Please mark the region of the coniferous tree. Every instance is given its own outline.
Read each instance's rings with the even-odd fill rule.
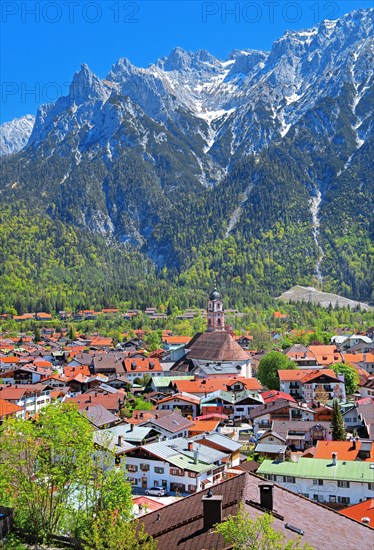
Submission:
[[[346,433],[343,419],[340,407],[338,402],[335,398],[333,405],[333,415],[331,424],[332,434],[332,439],[335,441],[346,441]]]

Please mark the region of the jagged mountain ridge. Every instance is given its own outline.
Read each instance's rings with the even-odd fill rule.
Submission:
[[[288,32],[276,42],[270,52],[254,51],[234,51],[225,62],[202,50],[192,53],[178,48],[146,69],[136,68],[125,57],[119,60],[104,79],[99,79],[85,64],[74,76],[68,96],[39,109],[28,145],[13,159],[5,159],[6,173],[2,194],[14,200],[21,195],[48,215],[137,247],[162,267],[188,278],[202,261],[198,277],[210,277],[221,269],[215,258],[218,246],[226,256],[232,243],[245,251],[243,260],[223,267],[224,275],[247,285],[246,270],[251,275],[250,284],[258,275],[274,294],[297,282],[312,283],[320,253],[313,237],[312,198],[321,192],[321,211],[337,198],[343,215],[345,206],[338,193],[347,170],[362,175],[372,138],[372,121],[370,114],[373,72],[370,63],[373,10],[358,10],[334,22],[324,21],[314,29]],[[356,281],[355,267],[349,266],[340,279],[333,264],[341,261],[339,234],[321,219],[319,223],[319,239],[328,248],[321,264],[330,291],[343,289],[357,298],[368,299],[371,281]],[[370,224],[370,182],[357,181],[368,216]],[[279,224],[284,226],[286,242],[266,242],[268,234],[274,235]],[[371,226],[364,229],[358,248],[364,251]],[[255,250],[263,241],[271,251],[270,256]],[[275,276],[267,266],[288,276]],[[265,268],[256,266],[256,256]],[[351,204],[348,219],[352,218]]]
[[[26,146],[32,131],[35,121],[35,117],[29,114],[12,120],[12,121],[4,123],[0,125],[0,156],[14,153],[19,151]]]

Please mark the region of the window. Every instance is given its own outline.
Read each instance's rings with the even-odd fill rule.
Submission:
[[[271,481],[275,481],[277,480],[277,476],[272,474],[266,474],[265,478],[266,476],[266,480],[267,479]]]
[[[334,503],[336,503],[336,495],[329,495],[329,502]]]
[[[136,465],[128,464],[126,467],[128,472],[137,472],[138,470],[138,466]]]
[[[373,491],[374,491],[374,483],[368,483],[368,490]]]
[[[295,477],[289,476],[283,476],[283,482],[288,483],[295,483]]]
[[[236,407],[237,412],[244,412],[244,407]]]
[[[342,504],[350,504],[350,497],[338,497],[338,502]]]
[[[189,484],[188,487],[188,492],[192,493],[195,492],[196,492],[196,486],[191,484]]]
[[[154,472],[159,474],[163,474],[164,472],[164,468],[160,467],[154,467]]]
[[[338,479],[338,487],[343,488],[349,488],[350,486],[350,482],[346,481],[339,481]]]
[[[323,485],[323,480],[319,479],[313,479],[313,485]]]
[[[176,468],[170,468],[170,475],[177,476],[184,476],[184,474],[183,470]]]
[[[197,477],[197,473],[195,472],[193,472],[189,471],[188,473],[188,477],[192,478],[196,478]]]
[[[149,471],[150,467],[149,464],[140,464],[140,469],[143,471]]]

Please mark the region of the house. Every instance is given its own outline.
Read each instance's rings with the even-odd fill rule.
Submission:
[[[284,354],[288,357],[288,359],[294,362],[300,366],[315,366],[318,364],[314,353],[310,351],[307,347],[302,344],[293,344],[290,348],[284,350]]]
[[[180,376],[169,376],[157,377],[153,377],[151,381],[151,388],[156,391],[167,391],[172,388],[172,384],[175,380],[182,381],[190,381],[194,379],[194,375]],[[173,388],[176,390],[176,387]]]
[[[309,345],[308,348],[312,353],[316,357],[317,365],[326,366],[343,361],[343,358],[340,352],[337,350],[335,345],[318,345]]]
[[[111,355],[102,353],[93,357],[92,364],[93,372],[97,374],[111,375],[112,374],[125,375],[125,372],[121,356]]]
[[[359,391],[362,398],[370,397],[374,398],[374,376],[370,376],[364,383],[360,383],[359,386]]]
[[[212,449],[216,450],[221,451],[229,455],[228,463],[232,466],[238,466],[240,463],[240,451],[242,444],[224,435],[219,433],[214,432],[207,434],[202,434],[195,437],[194,440],[201,444]]]
[[[195,396],[195,395],[182,392],[162,399],[157,402],[156,408],[164,410],[166,409],[173,410],[176,408],[178,408],[183,416],[187,416],[194,417],[198,416],[200,407],[200,398]]]
[[[316,447],[314,458],[329,459],[334,452],[338,460],[347,460],[374,461],[374,442],[370,442],[370,448],[369,452],[365,451],[367,446],[365,441],[356,440],[356,437],[348,441],[318,441]]]
[[[135,486],[144,489],[151,487],[159,487],[169,491],[194,493],[204,487],[210,486],[222,480],[224,472],[227,467],[228,454],[203,445],[198,442],[181,438],[170,441],[165,441],[143,445],[131,450],[126,453],[125,466],[131,483]]]
[[[93,426],[98,429],[106,428],[114,425],[120,421],[119,417],[115,415],[108,410],[102,405],[98,403],[94,404],[91,403],[87,404],[79,404],[78,409],[79,413],[86,417]]]
[[[287,445],[294,451],[301,451],[305,450],[306,446],[315,446],[319,440],[332,440],[330,422],[320,422],[296,420],[291,421],[273,420],[270,430],[285,439]]]
[[[133,357],[131,358],[125,358],[123,362],[126,379],[127,377],[130,382],[133,382],[135,378],[140,378],[147,374],[152,377],[159,377],[163,376],[163,370],[161,366],[160,361],[156,358],[148,358],[144,357],[138,358]]]
[[[323,403],[331,399],[345,400],[346,396],[345,391],[345,384],[335,373],[332,369],[296,369],[292,370],[279,370],[278,374],[280,382],[280,390],[284,392],[288,393],[296,399],[302,399],[307,402],[315,401],[319,401]]]
[[[314,412],[305,405],[300,405],[285,399],[278,399],[278,400],[263,404],[251,410],[249,415],[253,425],[255,436],[260,429],[269,429],[274,420],[295,421],[311,421],[314,417]]]
[[[265,460],[257,470],[258,474],[264,476],[267,480],[276,482],[299,494],[319,502],[344,505],[355,504],[374,496],[374,463],[344,460],[340,460],[333,454],[330,459],[300,458],[298,462],[290,462]]]
[[[242,392],[235,392],[220,390],[210,393],[206,397],[202,397],[200,401],[200,410],[203,415],[214,414],[226,415],[231,418],[248,418],[251,410],[256,407],[262,404],[262,400],[261,396],[249,390],[245,390]]]
[[[66,398],[65,402],[72,402],[76,403],[79,407],[85,405],[93,406],[94,405],[100,405],[106,409],[114,414],[118,413],[120,409],[124,406],[125,399],[123,394],[121,393],[114,394],[106,392],[102,393],[95,391],[97,392],[86,394],[88,393],[77,395],[73,397]]]
[[[339,511],[340,514],[346,517],[362,523],[374,529],[374,497],[367,500]]]
[[[17,405],[22,408],[22,418],[28,418],[34,415],[42,408],[50,403],[52,398],[50,390],[45,389],[41,384],[25,385],[18,385],[0,385],[0,399],[5,400]]]
[[[372,397],[370,402],[368,399],[362,400],[356,404],[358,417],[359,417],[360,425],[359,434],[360,430],[364,435],[364,437],[368,437],[369,439],[374,440],[374,400]]]
[[[0,425],[6,418],[22,416],[23,414],[24,409],[20,406],[16,404],[4,399],[0,399]]]
[[[241,377],[234,377],[232,378],[227,378],[217,379],[212,378],[188,380],[181,380],[177,378],[172,382],[171,387],[173,391],[190,393],[200,397],[204,397],[213,392],[221,390],[227,391],[238,392],[246,390],[251,390],[256,396],[262,387],[258,380],[254,378],[248,379]]]
[[[357,367],[361,367],[363,369],[369,374],[374,374],[374,353],[344,353],[343,356],[343,362],[350,364]]]
[[[159,415],[157,411],[155,411],[155,415],[144,422],[142,425],[152,427],[160,433],[162,438],[166,440],[181,437],[187,437],[189,429],[193,426],[193,422],[179,414],[177,412],[169,411],[169,414],[163,415]]]
[[[349,335],[333,336],[330,341],[334,344],[343,352],[350,349],[359,344],[364,344],[368,345],[372,344],[372,339],[367,336],[356,334],[352,334],[354,335]]]
[[[303,544],[308,544],[315,550],[326,550],[326,533],[333,533],[335,547],[347,550],[357,550],[357,541],[368,540],[372,532],[366,525],[345,517],[326,507],[292,492],[278,484],[266,482],[260,477],[250,472],[243,472],[212,487],[210,491],[202,491],[175,502],[159,510],[141,517],[138,522],[158,543],[158,547],[164,550],[193,550],[210,549],[221,550],[229,548],[221,536],[212,527],[238,512],[239,504],[243,505],[250,518],[254,519],[266,512],[272,516],[274,529],[281,532],[287,539],[293,540],[300,536]]]
[[[269,403],[273,401],[275,401],[279,399],[283,399],[287,400],[291,402],[296,402],[294,398],[289,394],[275,390],[267,390],[269,391],[262,392],[261,395],[263,399],[264,403]]]
[[[188,429],[188,437],[200,436],[200,435],[216,431],[220,423],[220,419],[216,419],[198,420],[194,419],[192,427]]]

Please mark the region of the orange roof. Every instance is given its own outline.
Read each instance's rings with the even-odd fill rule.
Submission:
[[[181,400],[192,403],[197,404],[201,403],[200,402],[200,398],[190,394],[182,393],[178,393],[165,398],[158,401],[157,404],[158,405],[162,403],[163,403],[175,400]]]
[[[370,353],[364,353],[350,354],[348,353],[343,355],[344,361],[346,363],[365,363],[363,362],[369,363],[373,363],[374,361],[374,354]]]
[[[1,418],[14,415],[15,413],[24,410],[19,406],[4,399],[0,399],[0,418]]]
[[[194,426],[190,427],[188,431],[191,432],[201,432],[201,433],[214,431],[219,423],[221,421],[219,420],[196,420],[198,421],[194,421]]]
[[[279,380],[287,382],[298,381],[302,383],[306,383],[321,375],[329,376],[337,380],[337,377],[335,373],[332,369],[295,369],[291,370],[278,370]]]
[[[39,318],[48,319],[52,318],[52,315],[44,312],[40,312],[36,314]]]
[[[4,357],[1,357],[0,360],[1,363],[10,363],[8,364],[14,363],[18,363],[20,359],[18,356],[8,356]]]
[[[220,379],[210,378],[189,381],[187,380],[179,380],[175,379],[173,383],[177,388],[179,392],[194,393],[209,393],[220,390],[228,391],[228,386],[232,386],[237,382],[241,382],[246,389],[255,391],[262,389],[262,387],[258,380],[254,378],[249,379],[237,377],[233,378]]]
[[[317,360],[320,365],[328,365],[333,363],[342,362],[342,356],[336,349],[336,345],[310,345],[308,348],[315,356]]]
[[[90,345],[93,346],[101,346],[105,347],[108,346],[112,346],[113,342],[112,338],[108,338],[100,337],[102,338],[97,338],[92,340]]]
[[[186,344],[190,342],[191,338],[192,337],[186,336],[163,336],[162,339],[163,342],[169,344]]]
[[[102,313],[116,313],[120,310],[119,309],[113,308],[105,308],[107,309],[102,309]]]
[[[49,362],[49,361],[42,359],[35,359],[33,363],[34,363],[35,366],[40,367],[45,367],[49,368],[52,367],[52,363]]]
[[[331,459],[332,454],[333,452],[337,453],[337,460],[356,460],[361,446],[361,442],[359,441],[356,442],[356,447],[354,450],[354,445],[352,441],[318,441],[317,444],[315,453],[313,458],[324,459]]]
[[[345,509],[339,511],[340,514],[360,522],[362,521],[362,518],[369,518],[370,522],[369,526],[374,529],[374,499],[372,498],[365,501],[349,507]]]
[[[77,366],[66,366],[63,368],[64,374],[66,378],[71,378],[77,375],[78,374],[82,374],[85,376],[90,376],[90,371],[88,366],[86,365],[81,365]]]
[[[148,358],[144,357],[138,358],[133,357],[131,358],[124,358],[124,368],[127,373],[146,372],[152,373],[153,372],[162,372],[162,368],[158,358]],[[153,368],[150,368],[152,362],[153,364]]]

